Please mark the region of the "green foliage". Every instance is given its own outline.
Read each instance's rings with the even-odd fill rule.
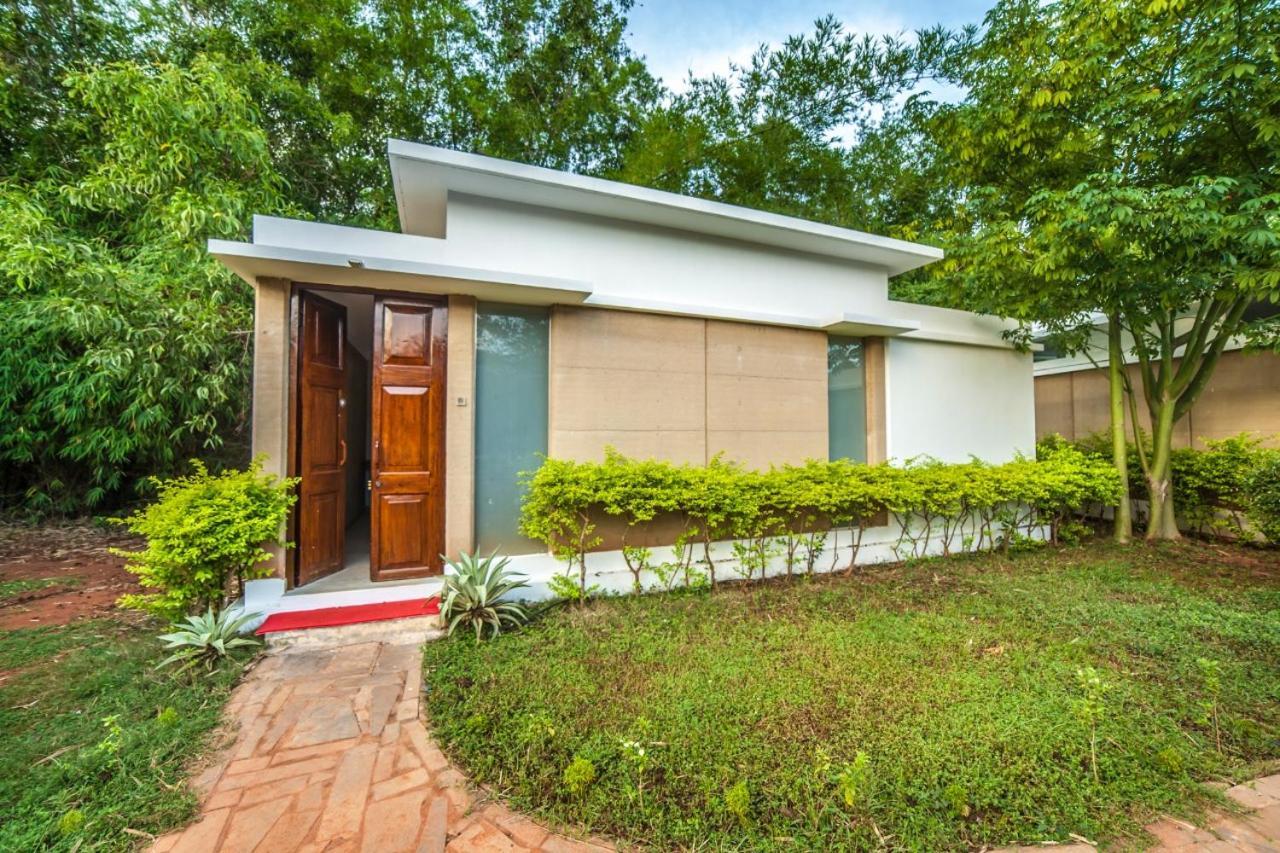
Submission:
[[[996,466],[975,462],[950,466],[933,460],[912,460],[905,466],[869,466],[842,460],[776,468],[766,472],[750,471],[717,458],[705,466],[679,465],[651,460],[631,460],[610,449],[601,463],[549,459],[529,477],[522,518],[522,533],[543,542],[577,574],[553,577],[553,591],[566,599],[581,600],[586,593],[585,554],[604,540],[594,533],[603,517],[622,519],[628,532],[660,518],[681,521],[676,565],[654,565],[649,550],[624,547],[624,556],[639,588],[643,571],[650,570],[668,590],[682,574],[686,585],[699,576],[692,571],[694,541],[702,542],[701,565],[711,586],[717,582],[712,543],[732,539],[733,570],[745,580],[759,579],[779,556],[785,558],[788,575],[801,560],[811,574],[827,540],[842,528],[851,530],[850,571],[864,531],[884,513],[892,514],[900,528],[898,555],[904,559],[929,554],[931,544],[940,540],[943,553],[1004,545],[1034,537],[1043,526],[1055,542],[1062,524],[1080,509],[1113,501],[1119,483],[1110,465],[1067,445],[1047,449],[1039,461],[1022,459]]]
[[[521,603],[504,599],[516,590],[527,587],[524,576],[510,571],[508,558],[497,558],[495,553],[484,558],[463,552],[457,561],[446,561],[450,570],[446,573],[441,608],[442,616],[447,622],[450,636],[461,624],[473,628],[477,640],[483,640],[485,628],[491,629],[491,636],[498,637],[504,625],[517,627],[528,620],[527,611]]]
[[[1177,448],[1171,452],[1171,468],[1177,516],[1187,529],[1201,535],[1224,535],[1249,542],[1261,536],[1267,542],[1280,542],[1280,528],[1274,521],[1280,502],[1280,450],[1262,447],[1262,440],[1248,432],[1218,440],[1204,440],[1202,448]],[[1043,438],[1037,446],[1038,455],[1057,453],[1069,447],[1100,460],[1110,457],[1109,437],[1099,434],[1071,443],[1056,435]],[[1130,494],[1134,499],[1146,501],[1150,493],[1135,452],[1128,455]]]
[[[1247,514],[1250,520],[1269,543],[1280,545],[1280,453],[1273,453],[1251,470],[1246,482],[1247,492],[1249,498]]]
[[[120,605],[139,609],[173,620],[203,609],[219,612],[234,583],[238,586],[247,580],[270,575],[270,569],[262,564],[271,559],[264,543],[283,545],[282,532],[287,514],[296,499],[293,489],[297,482],[262,474],[260,462],[255,460],[246,471],[229,470],[214,476],[198,461],[193,462],[194,474],[156,482],[157,500],[118,522],[147,540],[145,549],[135,552],[116,549],[112,552],[128,558],[126,569],[138,576],[142,586],[153,591],[122,596]]]
[[[844,805],[850,809],[865,807],[872,785],[873,779],[869,756],[865,751],[859,750],[853,761],[845,763],[835,775],[835,786]]]
[[[1105,698],[1110,686],[1104,677],[1091,665],[1077,670],[1076,678],[1079,694],[1076,705],[1076,713],[1088,731],[1090,767],[1095,781],[1099,779],[1097,749],[1097,729],[1105,716],[1107,709]]]
[[[743,825],[749,824],[751,812],[751,793],[746,780],[740,779],[724,792],[724,807],[726,812]]]
[[[1274,326],[1249,320],[1251,305],[1280,301],[1280,177],[1274,167],[1280,154],[1280,66],[1274,46],[1280,19],[1271,0],[1141,3],[1128,0],[1002,0],[987,15],[982,32],[956,51],[953,71],[968,93],[962,103],[940,109],[930,121],[930,133],[960,195],[950,220],[949,257],[936,269],[951,285],[954,304],[1023,321],[1022,340],[1035,328],[1057,337],[1065,350],[1106,357],[1094,340],[1098,312],[1117,335],[1114,362],[1131,355],[1137,362],[1137,382],[1123,380],[1131,424],[1145,406],[1152,426],[1150,437],[1133,448],[1150,491],[1149,538],[1178,537],[1171,467],[1173,430],[1210,381],[1223,349],[1233,337],[1267,341]]]
[[[239,465],[246,455],[252,320],[251,288],[206,252],[207,238],[244,239],[253,214],[292,214],[395,229],[397,208],[386,170],[386,138],[406,138],[577,171],[611,172],[659,89],[624,40],[627,0],[483,0],[479,3],[330,0],[309,4],[247,0],[193,4],[161,0],[142,4],[53,1],[7,5],[0,14],[0,320],[0,508],[44,515],[118,506],[146,493],[146,476],[168,476],[192,455]]]
[[[203,614],[191,615],[181,622],[174,625],[174,630],[159,637],[165,644],[165,649],[173,653],[157,665],[163,667],[180,663],[179,672],[203,664],[206,672],[214,670],[228,658],[234,649],[258,646],[261,642],[254,638],[242,636],[245,625],[257,614],[246,614],[228,609],[217,613],[211,607]]]
[[[8,851],[136,850],[140,831],[158,836],[182,826],[198,814],[197,797],[184,783],[192,763],[215,745],[210,737],[221,721],[221,711],[242,668],[228,665],[197,679],[176,678],[156,668],[164,653],[155,639],[156,624],[92,619],[63,627],[0,632],[0,669],[9,675],[0,685],[0,849]]]
[[[1008,556],[999,552],[863,569],[853,578],[827,574],[799,584],[724,585],[718,595],[648,595],[605,598],[586,611],[562,607],[529,628],[484,645],[439,642],[424,648],[428,708],[440,740],[479,785],[500,785],[515,807],[549,822],[564,822],[645,849],[877,850],[883,837],[908,850],[990,849],[1032,840],[1068,842],[1072,833],[1119,846],[1138,838],[1152,814],[1193,814],[1214,804],[1202,781],[1252,779],[1280,754],[1279,579],[1251,550],[1221,543],[1121,547],[1103,543]],[[1107,683],[1103,713],[1095,719],[1099,779],[1094,781],[1077,671],[1090,667]],[[1199,658],[1219,661],[1222,749],[1202,720],[1205,691]],[[566,790],[562,772],[575,757],[590,759],[598,775],[581,795]],[[664,744],[648,751],[642,804],[634,794],[637,775],[620,739]],[[726,793],[740,782],[749,796],[746,822],[726,809]],[[847,805],[839,779],[843,772],[855,804]]]
[[[575,756],[571,762],[566,766],[562,777],[563,783],[567,791],[574,796],[582,796],[596,779],[596,770],[594,764],[589,760],[580,756]]]
[[[0,502],[38,513],[71,511],[120,501],[145,487],[145,476],[170,474],[183,459],[239,440],[248,405],[247,373],[252,315],[248,286],[205,252],[207,237],[241,237],[252,213],[278,211],[281,186],[251,98],[232,73],[212,59],[201,58],[184,68],[168,64],[115,63],[80,71],[65,78],[74,129],[58,165],[0,179],[0,339]]]

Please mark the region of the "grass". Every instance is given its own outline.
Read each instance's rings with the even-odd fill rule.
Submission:
[[[27,629],[0,633],[0,671],[10,675],[0,686],[0,850],[125,850],[188,821],[196,812],[195,796],[182,784],[190,762],[206,745],[240,667],[233,664],[211,677],[176,678],[153,667],[164,656],[155,637],[162,628],[149,622],[98,619],[57,628]]]
[[[61,578],[51,577],[49,578],[24,578],[0,581],[0,603],[31,591],[57,586],[71,587],[80,585],[81,579],[74,577]]]
[[[1124,549],[1099,545],[1018,555],[966,557],[871,569],[851,578],[780,581],[704,594],[653,595],[596,602],[585,610],[559,609],[526,630],[481,644],[465,638],[426,645],[424,664],[432,726],[456,761],[524,809],[544,818],[661,849],[954,849],[1049,840],[1142,841],[1141,825],[1162,812],[1194,817],[1216,798],[1201,782],[1247,778],[1272,768],[1280,753],[1280,561],[1277,555],[1192,544]],[[1080,679],[1089,666],[1102,678],[1101,698]],[[1089,756],[1096,733],[1097,781]]]

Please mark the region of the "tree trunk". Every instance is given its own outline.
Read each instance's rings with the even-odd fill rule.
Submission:
[[[1175,406],[1172,401],[1166,400],[1152,413],[1153,431],[1152,435],[1151,460],[1147,475],[1150,505],[1148,528],[1146,534],[1147,540],[1176,540],[1181,538],[1175,518],[1171,459]]]
[[[1117,317],[1110,317],[1108,322],[1109,354],[1109,363],[1108,367],[1110,415],[1113,461],[1119,476],[1121,487],[1114,520],[1114,538],[1117,543],[1128,544],[1132,535],[1132,514],[1129,490],[1127,446],[1124,425],[1124,392],[1123,375],[1124,367],[1120,324]]]

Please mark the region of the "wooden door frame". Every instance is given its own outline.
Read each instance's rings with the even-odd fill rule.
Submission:
[[[286,477],[298,477],[301,469],[301,429],[300,406],[301,382],[301,294],[302,290],[342,292],[416,300],[448,309],[447,295],[357,286],[335,285],[291,280],[289,296],[289,352],[287,386],[287,410]],[[445,414],[441,419],[439,435],[441,460],[442,502],[447,503],[448,486],[447,469],[447,448],[448,396],[447,379],[448,339],[446,331],[446,364],[442,374],[441,385]],[[284,562],[286,589],[296,589],[298,577],[298,547],[284,548]],[[296,544],[298,527],[298,507],[296,501],[286,520],[286,541]],[[439,516],[443,519],[445,514],[443,505]]]

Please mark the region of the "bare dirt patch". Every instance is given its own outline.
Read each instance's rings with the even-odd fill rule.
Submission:
[[[121,595],[139,589],[135,577],[124,570],[124,559],[108,553],[110,547],[134,547],[138,541],[127,535],[86,521],[28,525],[0,525],[0,630],[61,625],[83,618],[106,615],[116,611],[115,602]]]

